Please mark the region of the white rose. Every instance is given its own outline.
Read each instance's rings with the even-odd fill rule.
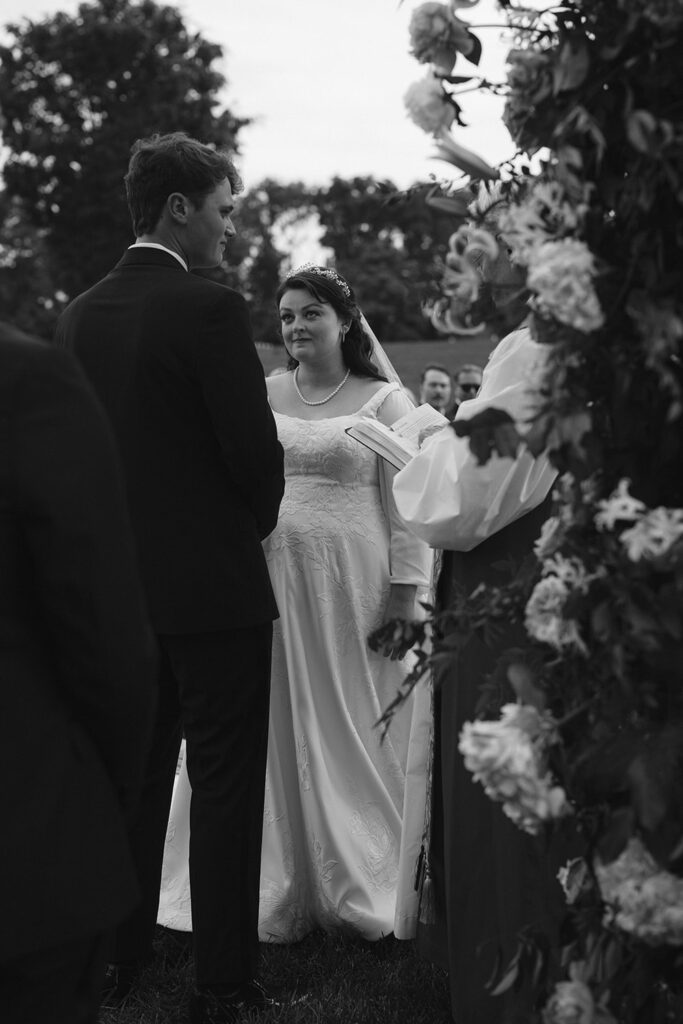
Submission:
[[[601,894],[606,905],[605,922],[611,923],[651,945],[683,945],[683,878],[673,875],[660,867],[637,837],[632,837],[622,853],[615,861],[605,865],[597,858],[594,867]]]
[[[549,644],[559,650],[567,646],[574,646],[585,652],[585,646],[579,632],[578,625],[574,620],[564,618],[562,612],[569,593],[567,585],[556,576],[551,575],[543,578],[537,583],[527,603],[525,611],[525,626],[528,634],[533,638]]]
[[[593,287],[595,271],[593,255],[584,243],[578,239],[566,238],[561,240],[545,242],[531,251],[529,258],[527,284],[534,293],[533,305],[543,316],[550,316],[584,333],[590,333],[603,325],[604,317]]]
[[[455,111],[448,99],[440,81],[429,71],[424,78],[412,84],[408,89],[404,97],[404,101],[409,117],[421,128],[427,133],[436,135],[442,130],[450,127],[455,117]]]
[[[444,74],[449,74],[453,67],[458,51],[466,55],[474,48],[474,41],[469,33],[467,25],[458,18],[450,7],[443,3],[435,2],[427,2],[422,4],[413,11],[409,25],[409,32],[412,54],[421,63],[434,63]]]
[[[550,999],[543,1010],[543,1024],[592,1024],[596,1021],[595,1004],[591,991],[585,983],[579,980],[572,980],[558,983]]]

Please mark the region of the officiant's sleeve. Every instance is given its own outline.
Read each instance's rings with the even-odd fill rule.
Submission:
[[[123,481],[113,437],[100,406],[77,365],[66,352],[37,344],[28,352],[26,369],[14,390],[10,423],[12,488],[22,549],[27,553],[31,573],[24,583],[39,605],[27,604],[25,619],[35,627],[37,640],[57,672],[62,700],[91,739],[108,772],[124,811],[130,811],[136,801],[144,767],[156,692],[156,646],[146,615],[125,501]]]
[[[525,448],[515,459],[494,455],[481,467],[471,451],[468,437],[460,438],[450,429],[445,429],[426,441],[424,447],[395,477],[393,491],[398,509],[412,531],[434,548],[468,551],[524,514],[537,507],[547,496],[557,475],[545,454],[534,458]],[[534,342],[527,328],[523,328],[504,338],[494,351],[485,369],[479,396],[460,405],[455,421],[468,419],[490,407],[507,411],[520,427],[530,419],[536,404],[535,390],[541,382],[547,359],[547,348]]]
[[[197,349],[197,370],[204,398],[232,484],[253,514],[260,539],[264,539],[275,527],[284,488],[283,450],[277,438],[277,430],[267,396],[264,371],[254,345],[246,302],[237,292],[223,288],[224,293],[207,312]]]
[[[420,587],[430,586],[431,581],[433,554],[428,545],[421,540],[409,529],[399,513],[393,495],[392,484],[397,471],[385,459],[379,458],[380,489],[383,505],[390,525],[390,575],[391,583],[410,584]],[[413,404],[403,391],[398,390],[389,393],[379,409],[377,416],[378,420],[388,426],[414,408]]]

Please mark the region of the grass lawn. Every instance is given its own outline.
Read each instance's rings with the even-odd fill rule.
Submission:
[[[281,1009],[257,1016],[245,1015],[243,1021],[264,1024],[452,1024],[446,975],[431,964],[417,958],[412,942],[400,942],[391,938],[374,943],[319,932],[293,945],[263,944],[260,979],[272,995],[285,1001]],[[192,985],[192,965],[187,936],[177,941],[172,933],[159,929],[155,962],[145,972],[138,992],[120,1010],[102,1011],[99,1024],[186,1024],[188,999]]]
[[[403,383],[418,397],[420,376],[423,367],[428,363],[440,363],[453,372],[464,363],[474,363],[483,367],[493,346],[492,342],[489,338],[479,339],[466,338],[461,340],[415,341],[399,341],[385,344],[387,355],[395,367]],[[266,375],[277,366],[286,366],[287,356],[283,347],[278,346],[258,345],[257,350],[263,364]]]

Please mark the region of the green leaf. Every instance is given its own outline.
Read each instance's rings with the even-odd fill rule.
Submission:
[[[583,41],[566,40],[561,47],[553,69],[553,90],[555,95],[578,88],[587,78],[590,63],[588,49]]]
[[[468,216],[468,200],[454,197],[434,196],[429,196],[425,198],[425,202],[428,206],[441,212],[454,216],[464,218]]]
[[[478,65],[480,61],[482,53],[482,44],[479,38],[468,29],[467,34],[473,45],[472,49],[467,55],[467,60],[473,64]]]
[[[486,179],[495,179],[499,178],[499,172],[493,168],[474,152],[456,143],[450,134],[445,131],[439,135],[438,139],[436,157],[458,167],[470,176],[473,180]]]
[[[507,677],[516,694],[519,701],[542,710],[546,707],[546,699],[544,694],[535,684],[536,675],[527,663],[517,661],[510,664],[507,669]]]
[[[655,146],[655,134],[657,127],[657,120],[648,110],[637,109],[630,112],[626,120],[626,133],[631,145],[641,153],[651,154]]]

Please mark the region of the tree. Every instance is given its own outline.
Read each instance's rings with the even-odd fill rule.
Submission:
[[[132,237],[122,181],[132,144],[136,138],[179,129],[208,143],[235,151],[239,129],[247,123],[225,110],[216,114],[217,95],[226,80],[213,65],[222,55],[222,48],[188,31],[178,10],[149,1],[104,0],[81,4],[75,17],[60,12],[40,22],[23,21],[6,27],[12,38],[8,45],[0,46],[0,87],[4,115],[3,142],[10,152],[4,168],[6,208],[23,207],[22,219],[42,237],[52,294],[43,297],[59,306],[59,292],[66,300],[83,290],[109,270]]]
[[[319,190],[315,201],[323,233],[321,242],[334,250],[337,268],[351,283],[371,325],[380,338],[387,341],[403,339],[433,337],[434,331],[421,312],[421,303],[435,286],[439,276],[439,256],[445,253],[448,238],[453,228],[452,219],[437,215],[425,200],[433,186],[419,186],[400,194],[393,183],[368,177],[358,177],[348,180],[335,178],[329,188]]]
[[[266,179],[244,193],[238,202],[235,219],[238,235],[231,241],[226,257],[228,268],[220,268],[215,274],[215,279],[238,287],[249,301],[254,334],[257,340],[273,344],[282,343],[275,301],[276,293],[284,272],[287,259],[295,244],[298,230],[307,222],[317,220],[314,191],[301,182],[283,183],[270,179]]]

